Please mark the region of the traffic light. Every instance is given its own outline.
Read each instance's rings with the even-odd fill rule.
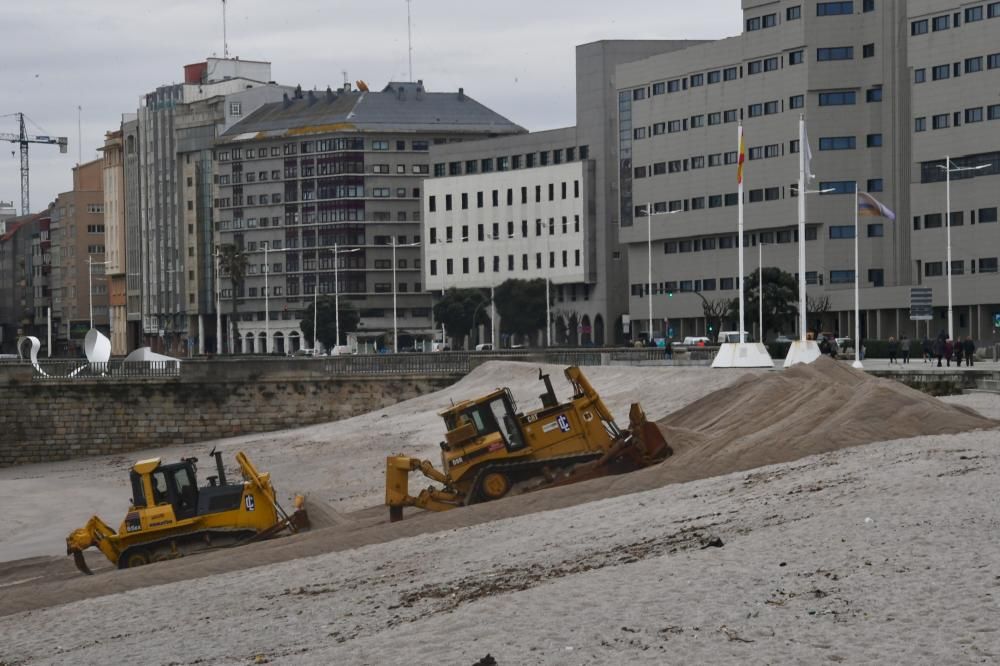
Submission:
[[[710,333],[713,332],[714,328],[715,327],[711,324],[708,325],[708,330]]]
[[[667,292],[668,298],[672,298],[674,294],[674,293],[672,290],[668,290]]]

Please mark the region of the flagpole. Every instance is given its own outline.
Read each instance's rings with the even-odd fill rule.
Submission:
[[[799,170],[798,193],[798,236],[799,307],[800,329],[800,341],[804,343],[807,339],[806,332],[807,313],[806,308],[805,240],[805,202],[807,181],[806,166],[806,152],[808,148],[805,132],[804,114],[800,114],[799,125]]]
[[[855,283],[854,295],[855,305],[855,319],[854,323],[855,347],[855,359],[852,365],[856,368],[862,368],[861,353],[860,325],[859,318],[859,291],[860,277],[859,254],[859,192],[858,181],[855,182],[854,225],[855,232],[854,245]]]
[[[738,245],[739,257],[738,261],[739,299],[739,341],[741,345],[745,343],[744,335],[745,327],[744,303],[744,209],[743,194],[744,190],[742,169],[743,169],[744,150],[743,131],[741,122],[738,127],[739,166],[738,191]]]

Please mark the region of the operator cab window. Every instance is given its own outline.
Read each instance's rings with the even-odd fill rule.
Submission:
[[[524,446],[519,430],[505,400],[501,397],[494,400],[490,403],[491,415],[497,424],[506,446],[511,451],[518,450]]]
[[[178,517],[182,517],[193,516],[197,511],[197,489],[191,474],[191,470],[185,466],[174,471],[173,477],[177,501],[175,508]]]
[[[157,471],[152,474],[153,498],[153,505],[168,503],[168,495],[166,475],[163,471]]]

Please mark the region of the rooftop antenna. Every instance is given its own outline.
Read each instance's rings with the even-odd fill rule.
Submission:
[[[82,164],[82,106],[78,104],[78,165]]]
[[[226,24],[226,0],[222,0],[222,14],[223,22],[224,52],[224,59],[228,59],[228,46]]]
[[[408,36],[408,50],[409,72],[409,82],[413,81],[412,52],[413,54],[412,41],[411,14],[411,0],[406,0],[407,8]]]
[[[342,70],[343,82],[345,90],[346,89],[349,83],[348,72],[347,70]]]

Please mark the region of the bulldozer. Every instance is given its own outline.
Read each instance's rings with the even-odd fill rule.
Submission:
[[[509,388],[499,388],[480,398],[455,404],[441,413],[447,432],[445,440],[440,443],[442,469],[436,469],[430,461],[399,455],[386,458],[386,501],[392,523],[402,519],[404,507],[412,506],[434,511],[442,511],[552,486],[572,483],[599,476],[633,471],[662,461],[672,453],[658,428],[647,420],[640,404],[631,405],[629,428],[621,429],[599,395],[578,367],[572,366],[565,369],[565,375],[573,389],[573,397],[567,402],[559,403],[549,376],[539,371],[539,379],[545,385],[541,408],[525,413],[519,412]],[[408,490],[409,474],[416,470],[441,486],[429,486],[413,497]]]
[[[95,515],[83,527],[73,531],[66,539],[67,550],[82,573],[91,574],[82,552],[95,545],[119,570],[179,557],[207,549],[234,545],[272,537],[287,529],[294,533],[309,526],[303,498],[296,497],[296,510],[289,516],[279,504],[268,473],[260,473],[242,451],[235,456],[242,475],[242,482],[228,483],[220,452],[213,449],[209,455],[215,458],[217,475],[207,477],[208,486],[197,487],[197,458],[183,458],[177,463],[163,464],[160,458],[140,460],[129,470],[133,496],[128,511],[117,532]]]

